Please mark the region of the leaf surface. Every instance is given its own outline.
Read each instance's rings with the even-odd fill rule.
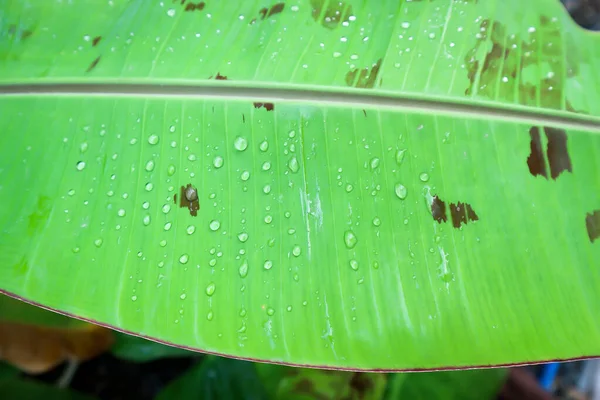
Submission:
[[[556,1],[353,1],[343,2],[302,1],[268,5],[249,2],[74,2],[59,5],[43,1],[9,2],[0,18],[0,289],[57,310],[179,346],[243,358],[335,368],[392,370],[496,365],[599,355],[600,272],[600,98],[595,88],[600,80],[600,38],[577,28]]]

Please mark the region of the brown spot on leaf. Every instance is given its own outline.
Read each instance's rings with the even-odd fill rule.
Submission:
[[[217,73],[216,77],[215,75],[215,80],[226,80],[228,79],[227,76],[222,75],[219,73]]]
[[[264,107],[267,111],[271,111],[274,110],[274,104],[272,103],[266,102],[268,103],[257,102],[255,102],[253,103],[255,108],[259,108]]]
[[[96,67],[100,60],[101,56],[99,56],[94,60],[92,62],[86,71],[87,72],[89,73],[91,71]]]
[[[362,69],[354,69],[348,72],[345,79],[347,85],[352,87],[363,88],[372,88],[375,86],[380,67],[381,65],[382,59],[380,59],[370,68],[366,67]]]
[[[432,201],[431,208],[432,215],[435,221],[439,223],[446,222],[447,220],[446,210],[446,206],[445,202],[441,200],[438,196],[434,196]]]
[[[205,2],[201,2],[195,3],[190,2],[186,4],[185,10],[186,12],[195,11],[201,11],[203,10],[205,6]],[[182,3],[183,5],[183,0]]]
[[[549,127],[544,127],[543,129],[548,141],[546,154],[550,172],[551,178],[556,180],[560,174],[564,171],[572,172],[572,166],[567,147],[567,136],[565,130]],[[533,176],[541,175],[548,178],[546,164],[544,160],[540,133],[538,127],[532,127],[530,130],[531,141],[530,145],[531,151],[530,155],[527,160],[527,162],[530,172]]]
[[[600,209],[586,215],[586,227],[589,239],[593,243],[596,239],[600,238]]]
[[[98,36],[94,37],[92,41],[92,45],[93,47],[97,46],[97,45],[100,41],[102,38],[101,36]]]
[[[313,19],[327,29],[335,29],[343,22],[348,22],[349,18],[352,14],[352,6],[341,1],[331,0],[312,0],[310,1],[312,8],[313,6],[312,15]]]
[[[268,13],[267,16],[268,17],[282,12],[284,8],[285,4],[283,3],[277,3],[270,8]]]
[[[24,40],[28,39],[33,33],[31,30],[24,30],[21,34],[21,39]]]
[[[367,113],[365,109],[362,109],[364,116],[367,117]]]
[[[544,130],[548,139],[547,154],[552,179],[556,180],[559,175],[564,171],[572,172],[572,167],[570,157],[567,148],[567,136],[565,130],[548,127],[545,127]]]
[[[557,109],[565,109],[568,102],[565,98],[566,77],[577,74],[578,65],[572,61],[568,43],[564,41],[560,21],[541,16],[535,30],[524,32],[508,32],[506,26],[499,22],[486,19],[481,22],[475,46],[467,52],[464,59],[470,84],[465,91],[465,95],[474,95],[511,102],[517,101],[524,105],[539,106]],[[528,66],[547,65],[552,74],[541,74],[533,79],[525,77],[524,71]],[[491,46],[488,51],[482,53],[482,49]]]
[[[541,136],[538,127],[532,127],[529,132],[531,139],[530,146],[531,152],[527,160],[527,164],[529,168],[530,173],[534,176],[541,175],[547,178],[547,174],[545,162],[543,157],[543,153],[541,141]]]
[[[466,224],[470,221],[475,221],[479,220],[479,218],[470,205],[466,203],[459,202],[455,204],[451,202],[450,207],[449,205],[452,220],[453,228],[460,228],[462,223]]]
[[[181,186],[179,196],[179,208],[188,208],[191,216],[197,216],[197,212],[200,208],[199,201],[197,193],[197,189],[190,184],[187,184],[187,186]]]

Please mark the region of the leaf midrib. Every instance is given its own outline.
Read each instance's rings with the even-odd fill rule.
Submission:
[[[498,121],[512,122],[543,126],[552,126],[565,129],[580,129],[600,134],[600,117],[557,110],[502,103],[476,99],[459,99],[453,97],[411,93],[399,93],[387,91],[369,91],[361,89],[325,86],[263,83],[258,87],[255,82],[248,83],[243,81],[214,83],[210,81],[193,82],[185,81],[163,81],[131,80],[124,82],[114,80],[97,80],[90,83],[83,83],[73,80],[34,82],[0,83],[0,97],[62,96],[173,98],[240,100],[285,103],[319,104],[329,106],[346,107],[433,114],[471,119],[492,119]]]

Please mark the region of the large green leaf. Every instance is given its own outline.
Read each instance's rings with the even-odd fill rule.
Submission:
[[[251,2],[82,2],[36,2],[5,2],[0,19],[0,268],[1,289],[61,311],[191,349],[287,363],[362,369],[414,369],[514,363],[600,355],[600,135],[600,96],[595,88],[600,80],[600,39],[576,27],[556,1],[303,1],[267,4]]]

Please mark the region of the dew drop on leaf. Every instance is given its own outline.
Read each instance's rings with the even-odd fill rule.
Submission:
[[[151,145],[156,145],[159,141],[159,137],[157,135],[153,134],[154,135],[150,135],[148,139],[148,143]]]
[[[209,225],[210,230],[213,231],[217,231],[220,227],[220,222],[217,220],[212,220]]]
[[[357,261],[353,259],[351,259],[349,264],[352,269],[352,270],[357,271],[359,266]]]
[[[372,159],[371,159],[370,163],[370,167],[373,171],[374,170],[378,168],[380,163],[380,159],[376,157]]]
[[[297,159],[295,156],[291,158],[288,163],[288,167],[292,173],[297,173],[299,169],[299,164]]]
[[[267,161],[262,164],[262,170],[264,171],[268,171],[271,167],[271,163],[268,161]]]
[[[127,214],[126,213],[125,209],[119,209],[117,213],[117,214],[119,217],[123,217]]]
[[[211,282],[206,288],[206,293],[208,296],[212,296],[214,294],[216,287],[215,283],[213,282]]]
[[[184,254],[180,256],[179,261],[181,264],[185,264],[189,261],[189,257],[188,254]]]
[[[171,164],[172,165],[169,165],[167,169],[167,173],[169,176],[173,176],[176,170],[175,166]]]
[[[220,168],[224,165],[224,161],[223,157],[219,156],[216,156],[213,161],[213,166],[218,169],[219,168]]]
[[[395,193],[398,198],[402,200],[404,200],[407,196],[407,190],[405,186],[399,183],[398,182],[395,186]]]
[[[243,243],[247,241],[249,236],[246,232],[242,232],[238,234],[238,240]]]
[[[239,276],[243,278],[247,276],[248,272],[248,264],[245,260],[239,268]]]
[[[195,226],[193,225],[189,225],[186,229],[186,231],[188,235],[192,235],[195,231]]]
[[[268,142],[266,141],[264,141],[260,143],[259,148],[262,152],[266,152],[268,150],[269,146]]]
[[[404,159],[406,151],[406,149],[399,149],[401,150],[397,150],[395,157],[396,163],[399,165],[401,165]]]
[[[269,307],[268,309],[267,307],[267,315],[272,316],[274,315],[275,311],[273,308]]]
[[[246,149],[248,146],[248,142],[246,138],[239,136],[235,138],[234,143],[234,148],[240,152],[246,150]]]
[[[429,179],[429,174],[424,172],[419,175],[419,179],[423,182],[427,182]]]
[[[149,182],[145,185],[145,190],[148,191],[152,191],[153,187],[153,184]]]
[[[353,249],[356,245],[358,240],[356,236],[353,231],[349,230],[344,233],[344,240],[345,246],[349,249]]]
[[[150,225],[151,221],[151,219],[150,215],[145,215],[143,218],[143,224],[146,226]]]
[[[268,260],[266,260],[263,265],[265,270],[269,270],[271,269],[273,265],[272,261]]]
[[[84,161],[79,161],[76,165],[76,169],[79,171],[81,171],[85,168],[86,164]]]
[[[300,256],[301,252],[301,250],[300,246],[296,245],[296,247],[295,245],[292,251],[292,254],[296,257]]]
[[[250,177],[250,172],[248,171],[243,171],[240,177],[242,181],[247,181]]]
[[[180,299],[183,300],[185,300],[186,296],[186,294],[184,293],[180,295]]]
[[[103,243],[103,239],[99,238],[95,240],[94,241],[94,245],[97,247],[101,247]]]
[[[381,218],[375,217],[372,222],[374,226],[375,226],[377,227],[381,225],[381,220],[379,219]]]

